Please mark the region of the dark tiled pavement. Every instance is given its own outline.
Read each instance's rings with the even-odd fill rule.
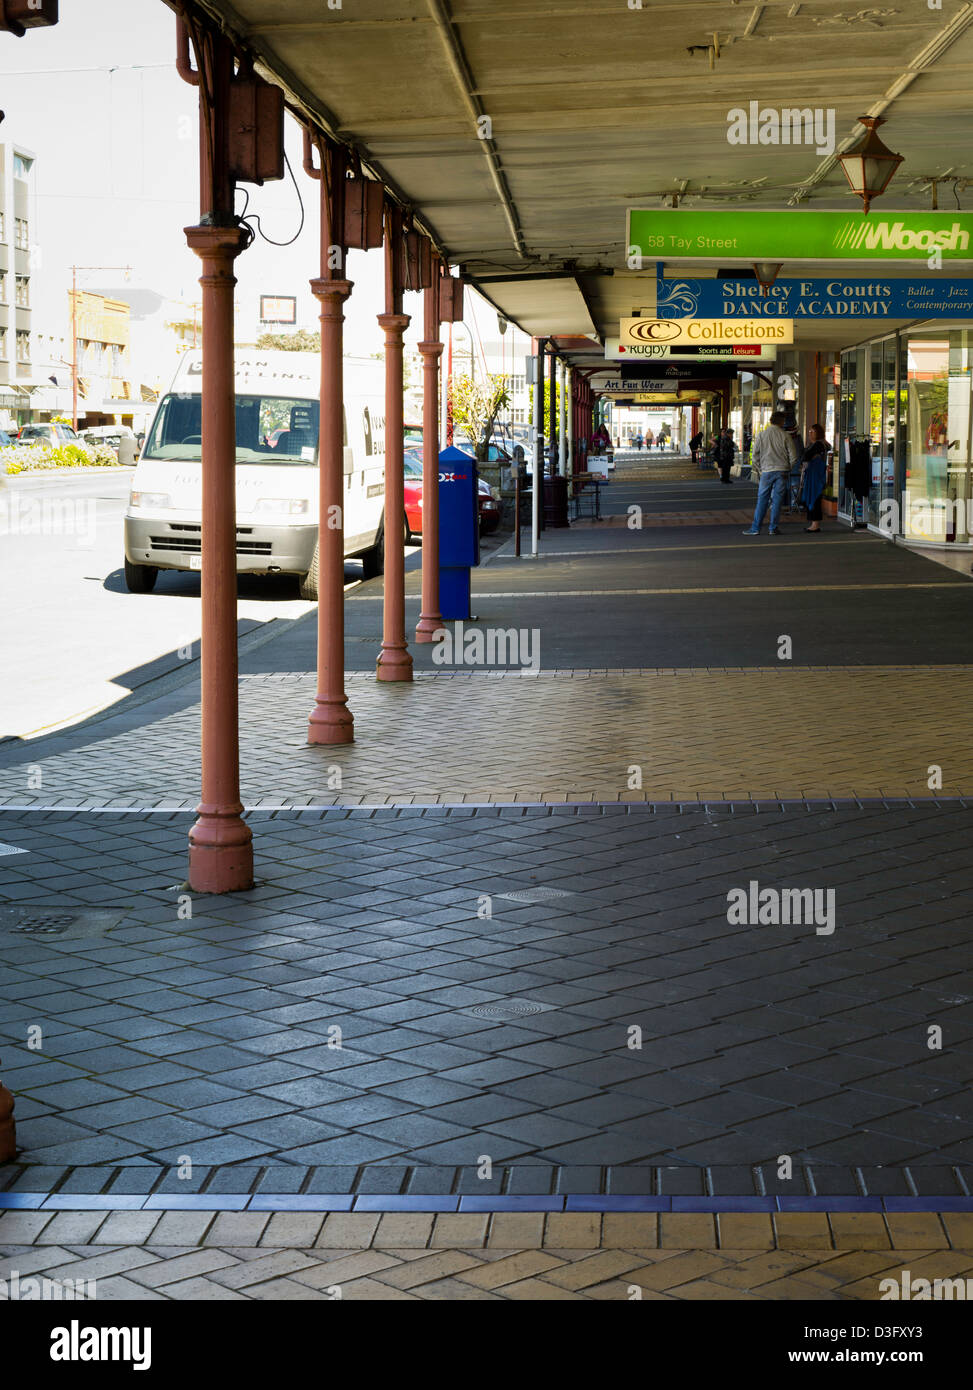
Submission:
[[[79,1164],[105,1169],[171,1166],[188,1154],[204,1182],[229,1163],[278,1192],[282,1165],[329,1190],[458,1191],[488,1155],[501,1191],[544,1190],[623,1190],[627,1170],[637,1191],[764,1191],[964,1193],[973,1156],[973,991],[967,933],[972,807],[948,803],[896,808],[622,807],[287,813],[256,816],[262,887],[230,899],[182,898],[186,816],[2,815],[0,839],[30,852],[5,858],[3,896],[10,902],[114,907],[122,918],[105,936],[82,939],[3,937],[3,1078],[15,1093],[23,1160],[56,1170]],[[730,926],[725,894],[751,880],[835,888],[838,926],[830,937],[806,927]],[[527,999],[550,1007],[505,1023],[474,1015],[474,1008]],[[529,905],[497,896],[542,885],[569,895]],[[791,1155],[798,1176],[776,1185],[778,1156]],[[40,1050],[23,1043],[32,1024],[44,1030]],[[943,1050],[929,1050],[930,1026],[943,1028]],[[629,1047],[632,1027],[642,1029],[641,1048]]]

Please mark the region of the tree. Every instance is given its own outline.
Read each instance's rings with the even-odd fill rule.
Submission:
[[[279,333],[265,332],[259,335],[256,342],[257,349],[265,351],[276,350],[319,353],[321,345],[320,331],[315,330],[301,329],[291,333]]]
[[[450,387],[450,407],[453,420],[464,428],[474,444],[475,456],[479,462],[485,461],[497,417],[501,411],[509,407],[510,399],[506,376],[495,374],[482,379],[475,379],[467,375],[454,378]]]

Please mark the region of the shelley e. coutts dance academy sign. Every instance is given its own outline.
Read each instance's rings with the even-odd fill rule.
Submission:
[[[656,277],[656,313],[659,318],[671,320],[704,318],[768,319],[835,318],[914,319],[924,317],[973,318],[973,279],[950,279],[916,276],[901,279],[885,278],[873,273],[854,277],[778,279],[764,296],[756,279],[715,278],[711,279],[671,278]]]
[[[868,214],[809,210],[685,210],[680,208],[659,210],[629,209],[627,242],[630,265],[633,257],[651,259],[663,257],[740,258],[759,261],[776,259],[857,261],[863,260],[920,261],[930,264],[930,258],[959,261],[973,260],[973,215],[965,212],[873,211]]]

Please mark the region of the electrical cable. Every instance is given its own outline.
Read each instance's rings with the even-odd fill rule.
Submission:
[[[250,196],[248,189],[244,189],[246,200],[243,211],[237,219],[241,226],[247,226],[251,234],[251,244],[258,234],[265,241],[272,245],[279,247],[286,247],[295,243],[304,229],[306,214],[303,199],[295,176],[285,150],[284,156],[285,164],[290,175],[297,195],[301,213],[300,225],[293,237],[286,241],[277,241],[265,234],[260,224],[262,220],[257,213],[250,214],[251,221],[247,220],[247,210],[249,206]]]

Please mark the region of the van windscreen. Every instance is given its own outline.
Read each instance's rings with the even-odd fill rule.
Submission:
[[[270,395],[248,394],[235,396],[236,438],[236,463],[241,464],[253,463],[315,466],[318,457],[319,401]],[[170,393],[163,400],[142,454],[145,459],[181,461],[201,459],[201,395],[194,393]]]

